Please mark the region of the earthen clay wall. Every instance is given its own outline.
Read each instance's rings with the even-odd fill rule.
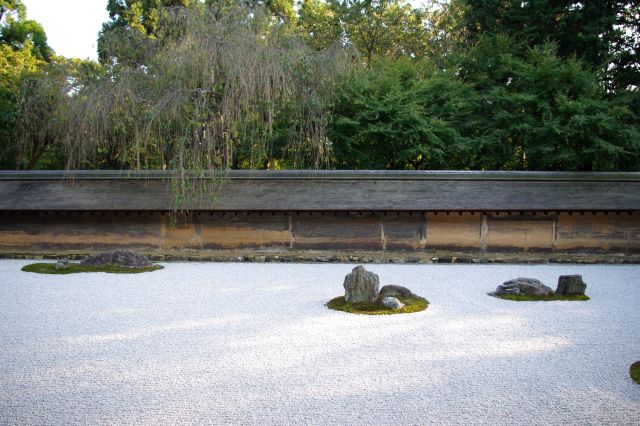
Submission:
[[[477,254],[514,253],[534,256],[541,253],[554,254],[640,254],[640,214],[636,212],[609,213],[601,212],[587,213],[493,212],[329,212],[196,212],[189,216],[155,212],[0,212],[0,254],[21,253],[25,254],[86,253],[121,248],[135,249],[150,253],[171,254],[198,252],[202,254],[224,250],[244,250],[286,254],[298,251],[387,252],[424,254],[446,252]]]

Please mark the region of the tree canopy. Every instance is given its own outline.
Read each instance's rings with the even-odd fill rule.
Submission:
[[[103,25],[98,44],[100,63],[56,57],[46,43],[46,37],[39,24],[28,20],[24,6],[19,0],[0,0],[0,127],[2,167],[39,168],[47,167],[173,169],[184,171],[222,170],[228,168],[275,168],[322,167],[376,169],[640,170],[640,78],[639,41],[640,3],[636,0],[553,1],[477,0],[433,1],[418,9],[405,0],[302,0],[295,9],[292,0],[105,0],[110,19]]]
[[[41,25],[34,21],[27,18],[25,5],[19,0],[0,0],[0,167],[13,167],[17,164],[14,137],[16,121],[20,118],[20,99],[23,86],[29,77],[43,71],[53,58],[53,50],[48,46],[46,35]]]

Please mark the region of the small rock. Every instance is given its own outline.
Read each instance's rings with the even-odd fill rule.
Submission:
[[[255,259],[256,262],[262,263],[266,262],[266,256],[256,256]]]
[[[583,280],[581,275],[563,275],[559,277],[556,292],[557,294],[566,295],[585,295],[586,285]]]
[[[401,301],[394,297],[384,297],[382,300],[382,304],[386,307],[390,309],[399,309],[405,306],[404,304],[400,302]]]
[[[55,269],[58,270],[68,269],[70,267],[70,263],[68,259],[61,259],[63,260],[58,260],[55,265]]]
[[[349,303],[372,302],[377,298],[379,289],[379,279],[377,275],[369,271],[366,271],[363,266],[359,265],[353,269],[351,273],[346,276],[343,285],[345,292],[345,301]]]
[[[519,278],[507,281],[497,287],[495,294],[519,294],[542,295],[548,295],[554,292],[552,289],[536,279],[530,278],[524,278]]]
[[[393,297],[416,297],[408,288],[402,286],[396,285],[384,285],[380,290],[378,298]]]

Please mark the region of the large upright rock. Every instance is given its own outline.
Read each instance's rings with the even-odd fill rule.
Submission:
[[[343,284],[345,291],[345,300],[349,303],[372,302],[377,298],[379,289],[379,279],[377,275],[369,271],[367,271],[361,265],[354,268],[351,273],[346,276]]]
[[[518,294],[541,295],[550,295],[553,291],[551,288],[545,285],[537,279],[520,277],[522,278],[519,278],[507,281],[497,287],[495,294],[499,295],[504,294]]]
[[[585,295],[586,285],[583,280],[581,275],[564,275],[559,277],[558,282],[556,293],[562,295]]]
[[[153,266],[149,259],[142,255],[129,251],[112,251],[114,252],[103,253],[91,256],[81,262],[81,265],[86,266],[96,266],[115,265],[126,268],[147,268]]]

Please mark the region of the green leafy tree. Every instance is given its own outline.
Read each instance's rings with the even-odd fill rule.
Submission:
[[[335,116],[329,131],[335,156],[335,165],[340,168],[367,169],[441,169],[463,167],[466,148],[464,138],[447,120],[452,114],[462,122],[469,105],[464,103],[469,99],[468,87],[444,75],[423,70],[421,65],[405,60],[377,62],[371,69],[358,74],[344,82],[339,92]]]
[[[19,103],[20,95],[24,81],[32,75],[42,72],[53,56],[53,50],[47,45],[45,32],[37,22],[26,19],[26,8],[20,0],[2,0],[0,4],[0,168],[16,168],[16,157],[14,141],[16,121],[19,117]]]
[[[108,0],[107,9],[111,21],[104,23],[98,39],[98,52],[101,63],[124,63],[145,65],[154,49],[161,49],[168,43],[183,36],[187,24],[184,20],[196,13],[201,14],[206,10],[220,18],[239,8],[249,8],[245,10],[259,10],[261,15],[266,8],[276,24],[295,24],[295,12],[292,0],[207,0],[203,2],[199,0]]]
[[[508,37],[500,36],[484,40],[460,58],[457,72],[459,79],[473,87],[475,93],[473,111],[461,132],[473,142],[474,157],[472,163],[474,168],[540,170],[638,170],[640,166],[640,135],[637,116],[628,100],[609,97],[599,83],[598,76],[576,59],[563,59],[557,56],[554,45],[542,45],[526,50],[524,55],[516,43]]]
[[[326,0],[305,0],[300,7],[298,23],[299,30],[309,44],[317,48],[323,48],[338,41],[353,45],[360,53],[366,63],[370,64],[375,57],[398,58],[404,56],[412,57],[421,56],[425,50],[425,39],[426,29],[425,25],[426,13],[413,7],[405,0]]]
[[[17,145],[16,159],[18,168],[29,169],[39,168],[50,169],[64,168],[68,163],[63,154],[70,134],[68,128],[78,125],[76,120],[81,119],[74,108],[86,87],[99,81],[106,76],[104,68],[91,60],[71,59],[57,57],[54,61],[41,67],[38,71],[22,78],[18,100],[18,108],[13,137]],[[94,164],[100,164],[101,158],[96,158]]]
[[[211,9],[215,11],[222,11],[240,7],[250,10],[255,10],[260,8],[264,9],[281,24],[294,24],[296,20],[296,14],[293,0],[205,0],[205,4]]]
[[[179,21],[181,33],[147,49],[143,66],[128,61],[87,70],[85,77],[58,78],[53,73],[31,83],[22,114],[20,146],[25,157],[35,157],[41,152],[57,149],[63,152],[68,167],[158,169],[163,168],[197,172],[240,167],[257,168],[286,164],[293,167],[320,167],[328,155],[326,129],[334,85],[349,64],[339,50],[318,53],[298,41],[293,33],[271,23],[274,17],[257,9],[236,9],[224,13],[213,10],[182,9],[173,18]],[[171,16],[160,20],[156,33],[163,34],[165,24],[175,29]],[[41,115],[40,126],[31,125],[34,115]]]
[[[0,0],[0,23],[9,16],[14,16],[14,19],[22,20],[26,19],[26,8],[21,0]]]
[[[298,11],[297,30],[305,42],[316,49],[325,49],[332,45],[341,41],[343,31],[337,11],[328,3],[322,0],[303,0]]]
[[[636,171],[640,169],[640,133],[638,123],[638,99],[634,92],[612,97],[603,89],[596,74],[577,59],[564,59],[557,56],[555,45],[545,44],[523,50],[512,38],[498,36],[482,39],[474,47],[449,56],[445,67],[430,59],[420,62],[403,60],[376,62],[372,69],[359,72],[341,86],[334,118],[329,129],[337,168],[412,169],[567,170],[584,171],[623,170]]]
[[[476,42],[483,36],[507,35],[513,40],[528,47],[534,47],[549,42],[557,44],[557,54],[562,58],[577,57],[601,75],[613,89],[621,89],[631,86],[638,86],[640,74],[640,1],[636,0],[595,0],[585,1],[563,0],[541,0],[531,1],[509,0],[453,0],[464,5],[465,11],[463,22],[469,41]]]
[[[185,25],[184,21],[188,10],[202,10],[203,6],[199,0],[108,0],[107,9],[111,21],[104,23],[98,38],[98,55],[101,63],[145,65],[154,49],[161,48],[168,42],[181,36]]]
[[[35,21],[26,19],[26,8],[20,0],[5,0],[0,2],[0,44],[10,46],[15,50],[21,50],[28,47],[36,58],[42,60],[49,61],[54,51],[48,46],[45,32],[41,25]]]

